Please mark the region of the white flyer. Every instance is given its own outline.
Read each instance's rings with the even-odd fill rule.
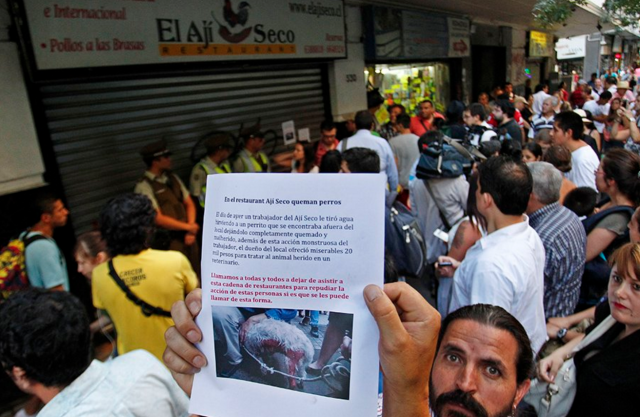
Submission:
[[[298,140],[301,141],[309,142],[311,141],[310,130],[309,128],[298,129]]]
[[[369,284],[383,285],[385,177],[381,174],[235,174],[209,176],[207,183],[202,256],[203,308],[196,320],[204,336],[199,347],[209,362],[195,377],[190,407],[190,413],[219,417],[279,417],[376,416],[378,391],[378,329],[363,300],[362,289]]]
[[[295,124],[293,120],[289,120],[291,121],[283,122],[282,125],[284,143],[285,145],[289,145],[294,143],[297,141],[296,137]]]

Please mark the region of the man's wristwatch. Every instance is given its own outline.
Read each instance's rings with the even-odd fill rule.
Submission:
[[[568,331],[568,329],[566,328],[561,328],[557,333],[556,338],[561,341],[567,335]]]

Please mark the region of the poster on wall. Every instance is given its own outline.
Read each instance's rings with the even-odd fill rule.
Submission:
[[[37,66],[40,70],[201,61],[228,61],[266,59],[339,58],[346,57],[343,0],[324,0],[320,3],[309,0],[297,0],[291,2],[283,0],[185,0],[181,1],[163,0],[130,1],[126,0],[89,0],[80,2],[72,0],[24,0],[27,20]]]
[[[449,57],[466,57],[470,56],[470,23],[468,19],[448,18],[449,48]]]
[[[553,35],[541,32],[535,31],[531,31],[529,41],[529,57],[550,57],[554,56],[553,41]]]

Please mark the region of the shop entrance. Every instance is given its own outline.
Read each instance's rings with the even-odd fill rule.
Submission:
[[[490,93],[494,86],[504,84],[506,80],[506,47],[482,46],[472,46],[472,78],[473,82],[472,91],[472,102],[477,101],[478,95],[482,92]]]
[[[424,100],[431,100],[438,111],[444,113],[446,107],[450,101],[457,98],[456,90],[461,83],[461,65],[455,60],[445,61],[404,64],[380,64],[368,66],[365,70],[365,75],[370,85],[379,89],[380,93],[384,96],[386,105],[395,103],[404,105],[408,113],[413,114],[418,104]]]

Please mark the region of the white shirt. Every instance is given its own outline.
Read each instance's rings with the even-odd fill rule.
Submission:
[[[600,162],[598,156],[589,145],[579,148],[572,152],[572,168],[570,172],[565,173],[565,177],[574,183],[578,187],[589,187],[597,191],[595,179],[595,173],[599,166]]]
[[[343,146],[342,142],[346,140],[346,149],[357,147],[362,147],[374,150],[379,155],[380,161],[380,172],[385,173],[389,184],[389,190],[395,192],[398,185],[398,173],[392,149],[386,140],[373,135],[369,130],[364,129],[360,129],[352,136],[340,142],[337,148],[341,153]]]
[[[469,249],[462,263],[455,272],[451,304],[448,314],[464,306],[480,303],[495,305],[502,307],[519,320],[527,332],[532,344],[532,349],[537,353],[547,337],[543,303],[545,254],[544,247],[537,233],[529,225],[527,216],[523,215],[524,221],[495,231],[482,238]]]
[[[143,350],[136,350],[103,363],[96,360],[74,381],[57,395],[38,413],[38,417],[73,417],[96,416],[114,417],[118,416],[139,417],[161,417],[188,416],[189,399],[173,379],[169,372],[153,355]]]
[[[590,100],[585,102],[583,106],[583,110],[591,112],[592,116],[608,115],[610,107],[609,102],[604,105],[600,105],[594,100]],[[599,133],[603,132],[605,124],[594,120],[594,125]]]
[[[533,105],[532,106],[532,110],[534,114],[538,114],[542,113],[542,105],[545,99],[550,97],[552,96],[548,94],[541,90],[533,95],[534,99]]]

